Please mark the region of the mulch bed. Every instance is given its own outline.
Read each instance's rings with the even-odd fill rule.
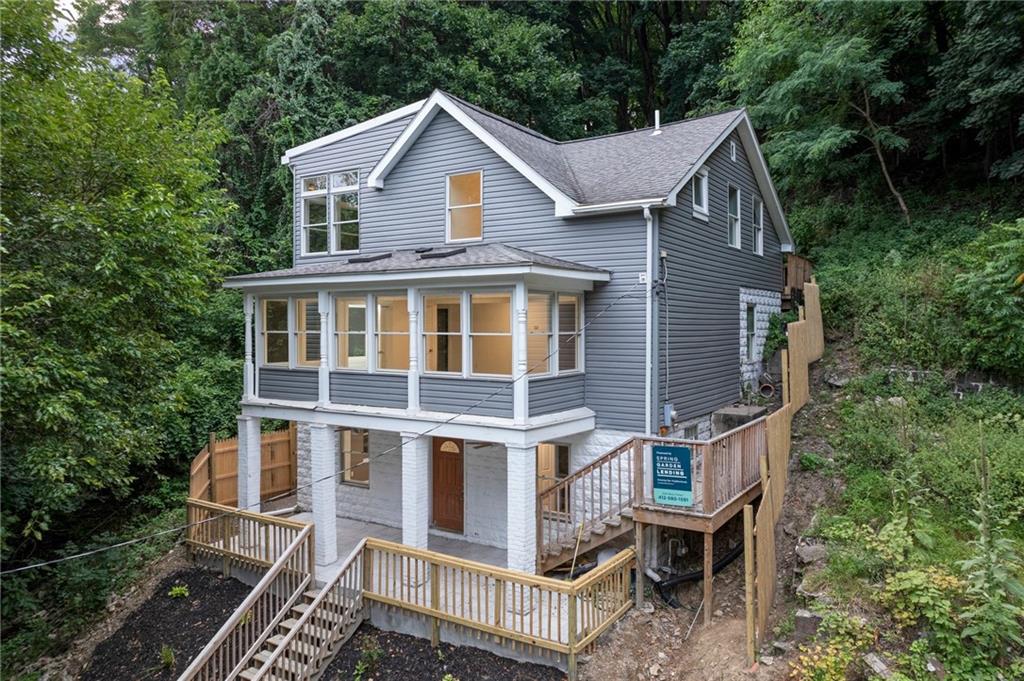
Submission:
[[[457,647],[442,643],[436,649],[431,647],[430,640],[379,630],[365,623],[342,648],[321,677],[326,681],[347,681],[356,678],[357,667],[362,659],[366,668],[359,677],[363,681],[442,681],[447,673],[459,681],[565,681],[565,674],[555,668],[536,664],[516,662],[473,647]]]
[[[175,572],[164,579],[149,598],[136,609],[116,632],[96,647],[91,658],[79,677],[83,681],[130,681],[176,679],[250,592],[251,588],[235,580],[198,568],[189,568]],[[165,645],[173,650],[174,662],[172,666],[165,666],[161,653]],[[167,595],[173,586],[187,586],[189,596],[173,597]]]

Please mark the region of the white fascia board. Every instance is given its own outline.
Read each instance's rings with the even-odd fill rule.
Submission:
[[[707,147],[688,172],[673,188],[668,194],[666,200],[668,205],[673,206],[677,205],[677,198],[680,191],[688,184],[695,174],[702,169],[711,155],[737,127],[745,116],[745,110],[728,126],[720,134],[711,145]]]
[[[322,287],[358,284],[386,284],[398,282],[437,282],[450,281],[464,284],[466,280],[534,275],[577,281],[596,282],[608,282],[611,276],[609,272],[596,272],[562,269],[550,266],[525,264],[513,266],[439,269],[431,270],[410,270],[391,272],[376,272],[287,276],[259,279],[225,281],[222,287],[230,289],[270,289],[307,286]]]
[[[605,214],[609,213],[624,212],[641,209],[661,207],[667,205],[665,197],[650,197],[652,198],[636,199],[600,204],[581,205],[573,209],[573,215]]]
[[[434,436],[491,442],[523,447],[534,446],[541,442],[569,437],[591,431],[596,427],[594,411],[584,407],[532,419],[525,424],[517,425],[509,418],[462,415],[452,418],[452,414],[420,411],[411,413],[404,409],[393,409],[335,404],[321,406],[311,402],[306,402],[256,398],[240,402],[242,415],[317,423],[337,426],[394,432],[421,433],[430,430],[426,437]]]
[[[427,100],[420,100],[413,103],[354,125],[287,150],[281,158],[281,165],[288,165],[298,156],[326,145],[343,140],[371,129],[412,115],[419,111]]]
[[[367,186],[383,190],[386,177],[411,147],[439,110],[443,110],[450,115],[458,122],[550,198],[555,202],[555,216],[566,217],[573,214],[573,210],[578,204],[562,192],[466,114],[462,109],[443,94],[435,91],[423,107],[373,169],[367,177]]]

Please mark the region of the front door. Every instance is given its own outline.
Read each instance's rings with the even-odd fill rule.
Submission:
[[[433,517],[433,525],[438,528],[461,533],[464,528],[463,512],[464,506],[463,450],[464,446],[463,440],[434,437],[433,442],[432,473],[433,501],[432,505]]]

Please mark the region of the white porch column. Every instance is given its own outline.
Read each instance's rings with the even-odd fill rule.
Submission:
[[[243,399],[247,400],[255,397],[254,338],[253,330],[255,307],[255,295],[247,293],[244,297],[244,318],[245,322],[244,339],[244,363],[243,386]]]
[[[336,428],[325,424],[313,423],[310,427],[310,447],[312,494],[312,512],[315,536],[316,563],[323,566],[332,563],[338,559],[337,540],[337,520],[335,464],[338,449]]]
[[[520,447],[507,446],[507,568],[524,571],[532,574],[536,572],[537,563],[536,510],[536,447]]]
[[[419,319],[419,297],[417,288],[411,287],[407,291],[407,305],[409,317],[409,366],[407,374],[407,407],[410,412],[417,412],[420,408],[419,385],[419,354],[420,342]]]
[[[330,403],[330,385],[328,356],[331,338],[330,327],[330,294],[326,291],[318,291],[318,308],[320,323],[320,357],[318,371],[318,401],[321,407]]]
[[[525,424],[528,418],[528,380],[526,376],[528,369],[527,334],[527,312],[528,298],[525,282],[518,282],[515,286],[513,298],[514,322],[512,343],[513,353],[513,377],[515,381],[513,388],[513,413],[514,423],[518,425]]]
[[[256,512],[260,512],[261,458],[261,445],[260,418],[249,416],[238,416],[238,460],[237,464],[238,508]]]
[[[401,484],[402,490],[402,543],[417,548],[428,549],[428,529],[430,513],[429,503],[430,499],[429,487],[430,437],[417,437],[417,433],[403,432]]]

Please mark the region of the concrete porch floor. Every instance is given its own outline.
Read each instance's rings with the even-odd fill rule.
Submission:
[[[337,537],[338,559],[327,565],[316,565],[316,578],[318,583],[326,583],[340,572],[343,563],[358,543],[365,537],[370,537],[401,543],[402,529],[370,522],[337,517]],[[505,567],[507,560],[507,550],[500,548],[479,544],[448,536],[430,534],[428,540],[430,550],[455,557],[487,564],[498,567]],[[308,512],[301,512],[287,517],[297,520],[312,523],[312,514]]]

